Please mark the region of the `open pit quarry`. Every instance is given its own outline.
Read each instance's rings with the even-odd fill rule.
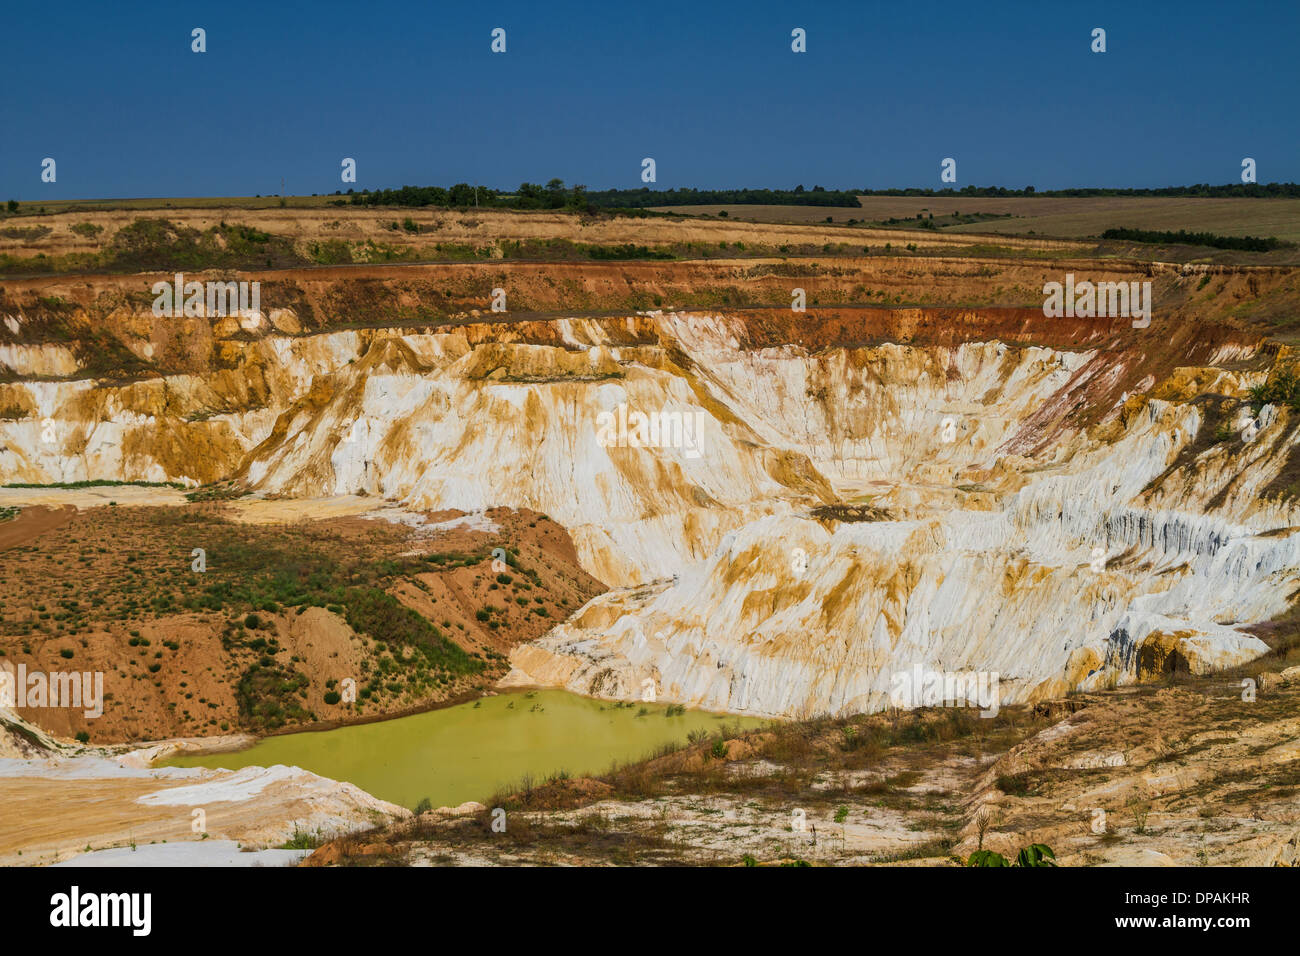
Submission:
[[[1295,269],[1087,259],[1078,245],[1027,241],[990,260],[945,256],[945,240],[916,254],[639,263],[494,261],[227,272],[220,277],[261,281],[260,311],[245,315],[154,316],[147,291],[169,274],[29,277],[6,282],[0,306],[0,483],[16,507],[58,506],[62,493],[34,486],[95,481],[178,483],[180,489],[92,489],[77,493],[171,508],[196,490],[245,522],[379,515],[400,525],[511,508],[555,522],[567,536],[587,587],[534,637],[503,636],[500,687],[550,686],[604,699],[661,701],[738,715],[793,719],[875,713],[895,706],[899,674],[993,674],[998,708],[1238,667],[1269,653],[1269,622],[1287,614],[1300,587],[1300,421],[1289,407],[1257,398],[1295,365],[1294,353],[1263,326],[1296,303]],[[1102,281],[1151,281],[1155,306],[1150,328],[1135,328],[1129,318],[1045,318],[1041,286],[1070,272]],[[409,587],[397,598],[432,620],[436,613]],[[323,626],[353,636],[333,610],[311,609]],[[12,727],[49,724],[35,709],[8,716]],[[349,811],[401,815],[345,793]],[[806,291],[807,311],[788,307],[794,287]],[[506,290],[507,311],[490,311],[495,288]],[[771,227],[774,247],[797,227]],[[38,526],[14,540],[40,544]]]
[[[997,672],[1004,704],[1146,678],[1179,667],[1199,673],[1240,663],[1267,649],[1248,629],[1288,609],[1300,569],[1295,482],[1297,423],[1286,407],[1252,407],[1248,392],[1290,362],[1290,353],[1256,331],[1196,318],[1202,272],[1145,264],[1167,306],[1148,330],[1123,319],[1050,319],[1029,307],[671,308],[604,314],[469,315],[425,327],[341,328],[365,316],[367,297],[411,300],[455,267],[412,267],[414,279],[313,277],[272,278],[257,315],[165,320],[113,297],[126,280],[56,281],[7,293],[0,356],[10,373],[0,388],[0,481],[38,484],[99,479],[237,484],[257,497],[309,500],[362,495],[408,511],[526,508],[547,514],[570,532],[583,568],[612,587],[541,639],[513,649],[509,682],[552,685],[599,696],[631,698],[651,679],[659,699],[739,713],[791,718],[885,708],[893,674],[912,669]],[[43,329],[91,323],[134,363],[183,369],[114,379],[85,376],[83,344],[37,342]],[[1218,269],[1218,298],[1271,295],[1295,280],[1283,270]],[[688,434],[617,438],[618,409],[688,423]],[[897,282],[898,262],[862,260],[838,267],[841,284]],[[981,271],[1053,274],[1054,267],[1020,262]],[[583,282],[625,267],[571,266]],[[757,277],[759,297],[788,285],[767,272]],[[993,281],[967,265],[975,295]],[[913,285],[937,282],[913,262]],[[1130,277],[1111,262],[1093,271]],[[57,285],[72,293],[49,304]]]

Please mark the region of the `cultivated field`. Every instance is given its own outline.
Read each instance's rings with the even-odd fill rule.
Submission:
[[[658,211],[717,216],[726,211],[727,218],[768,222],[823,223],[829,216],[834,223],[860,222],[879,223],[894,219],[928,218],[932,213],[936,224],[946,231],[974,233],[1030,234],[1067,238],[1095,237],[1108,228],[1205,231],[1223,235],[1273,237],[1289,241],[1300,241],[1300,200],[1162,197],[1004,197],[909,197],[861,196],[861,208],[766,205],[714,205],[658,207]],[[955,213],[961,218],[1002,216],[1011,218],[989,218],[976,222],[954,221]]]

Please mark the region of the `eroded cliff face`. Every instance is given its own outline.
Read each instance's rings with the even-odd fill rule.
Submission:
[[[83,378],[24,380],[0,386],[0,405],[10,409],[0,427],[0,478],[37,483],[108,479],[205,483],[236,476],[261,493],[301,497],[364,493],[420,509],[482,510],[504,501],[549,513],[572,531],[585,564],[604,580],[628,585],[670,575],[710,554],[723,535],[759,518],[834,503],[840,495],[879,491],[904,482],[915,490],[951,489],[951,475],[1001,443],[1020,419],[1040,409],[1094,353],[988,343],[950,345],[763,345],[740,316],[672,312],[615,319],[567,319],[426,331],[372,330],[222,339],[208,370],[115,384]],[[926,317],[919,310],[872,310],[844,338],[883,337]],[[618,423],[635,414],[664,417],[683,426],[659,437]],[[260,324],[276,331],[294,321],[281,309]],[[614,416],[614,429],[601,428],[602,415]]]
[[[1300,585],[1300,541],[1277,503],[1281,527],[1252,516],[1245,525],[1215,513],[1202,498],[1202,511],[1143,507],[1142,491],[1196,432],[1196,411],[1153,400],[1132,417],[1121,439],[1044,470],[989,511],[955,507],[897,520],[845,523],[795,515],[763,519],[727,537],[707,562],[687,568],[675,583],[606,594],[534,645],[515,650],[516,680],[531,679],[613,697],[634,697],[649,679],[660,696],[721,710],[789,717],[877,710],[889,706],[897,682],[914,672],[996,672],[1001,705],[1160,675],[1178,667],[1198,674],[1244,662],[1268,650],[1264,643],[1240,627],[1281,614]],[[1277,420],[1257,440],[1295,446],[1296,428]]]
[[[650,680],[659,699],[777,717],[881,709],[903,670],[997,672],[1002,703],[1181,668],[1203,671],[1250,659],[1266,647],[1242,628],[1282,612],[1297,587],[1300,546],[1292,486],[1298,423],[1287,409],[1249,407],[1246,393],[1290,355],[1223,326],[1182,327],[1142,336],[1122,322],[1050,322],[1031,310],[848,309],[817,321],[785,311],[686,311],[303,333],[301,317],[280,308],[234,329],[207,325],[209,359],[188,372],[118,381],[77,377],[78,353],[12,348],[2,356],[19,377],[0,385],[0,481],[177,480],[195,484],[235,478],[259,494],[298,497],[368,494],[417,510],[517,507],[547,513],[570,531],[585,569],[621,589],[595,600],[543,639],[513,652],[514,681],[560,685],[588,694],[636,697]],[[641,431],[636,415],[658,418]]]

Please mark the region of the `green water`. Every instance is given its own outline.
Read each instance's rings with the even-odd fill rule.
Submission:
[[[500,786],[517,783],[527,774],[539,782],[562,769],[576,775],[605,772],[612,763],[639,759],[667,742],[684,742],[692,730],[716,731],[723,726],[749,728],[763,725],[764,720],[690,711],[668,718],[665,705],[644,704],[622,707],[560,691],[549,690],[526,694],[506,694],[448,708],[381,722],[266,738],[244,751],[174,758],[160,764],[166,766],[240,769],[249,766],[295,765],[329,778],[350,782],[379,798],[411,809],[427,796],[434,807],[458,805],[468,800],[487,800]]]

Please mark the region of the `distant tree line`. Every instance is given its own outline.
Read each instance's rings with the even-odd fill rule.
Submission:
[[[809,190],[800,185],[793,189],[756,189],[702,190],[691,188],[652,190],[647,187],[636,189],[614,189],[590,192],[587,196],[594,205],[604,208],[642,208],[652,206],[698,205],[789,205],[858,208],[858,192],[851,190],[828,190],[818,185]]]
[[[858,206],[857,194],[853,191],[827,190],[818,185],[808,191],[801,185],[792,190],[749,189],[723,190],[670,189],[666,190],[635,189],[590,191],[583,185],[566,186],[561,179],[553,179],[544,185],[524,182],[513,193],[462,183],[447,188],[435,186],[418,187],[404,186],[398,189],[365,190],[350,193],[339,201],[364,206],[438,206],[461,207],[472,206],[521,209],[642,209],[647,207],[695,204],[753,204],[839,206],[854,208]]]
[[[411,207],[497,205],[497,192],[489,188],[461,183],[448,188],[433,186],[420,187],[404,186],[398,189],[362,190],[356,193],[350,190],[348,199],[352,205],[373,206],[406,206]]]
[[[1104,231],[1100,237],[1104,240],[1126,240],[1146,243],[1199,245],[1232,250],[1266,252],[1289,244],[1275,238],[1241,237],[1227,236],[1204,232],[1146,230],[1127,228],[1112,228]]]
[[[754,189],[704,190],[689,188],[654,190],[650,188],[591,190],[582,185],[567,186],[557,177],[544,185],[524,182],[513,192],[461,183],[448,187],[431,186],[352,191],[336,202],[356,205],[421,207],[426,206],[462,207],[475,206],[520,209],[564,209],[590,211],[688,205],[789,205],[857,208],[859,196],[930,197],[1111,197],[1300,198],[1300,184],[1289,183],[1170,186],[1157,188],[1075,188],[1039,191],[1031,185],[1018,190],[999,186],[966,186],[959,189],[910,188],[833,190],[818,185],[806,190],[801,184],[793,189]]]

